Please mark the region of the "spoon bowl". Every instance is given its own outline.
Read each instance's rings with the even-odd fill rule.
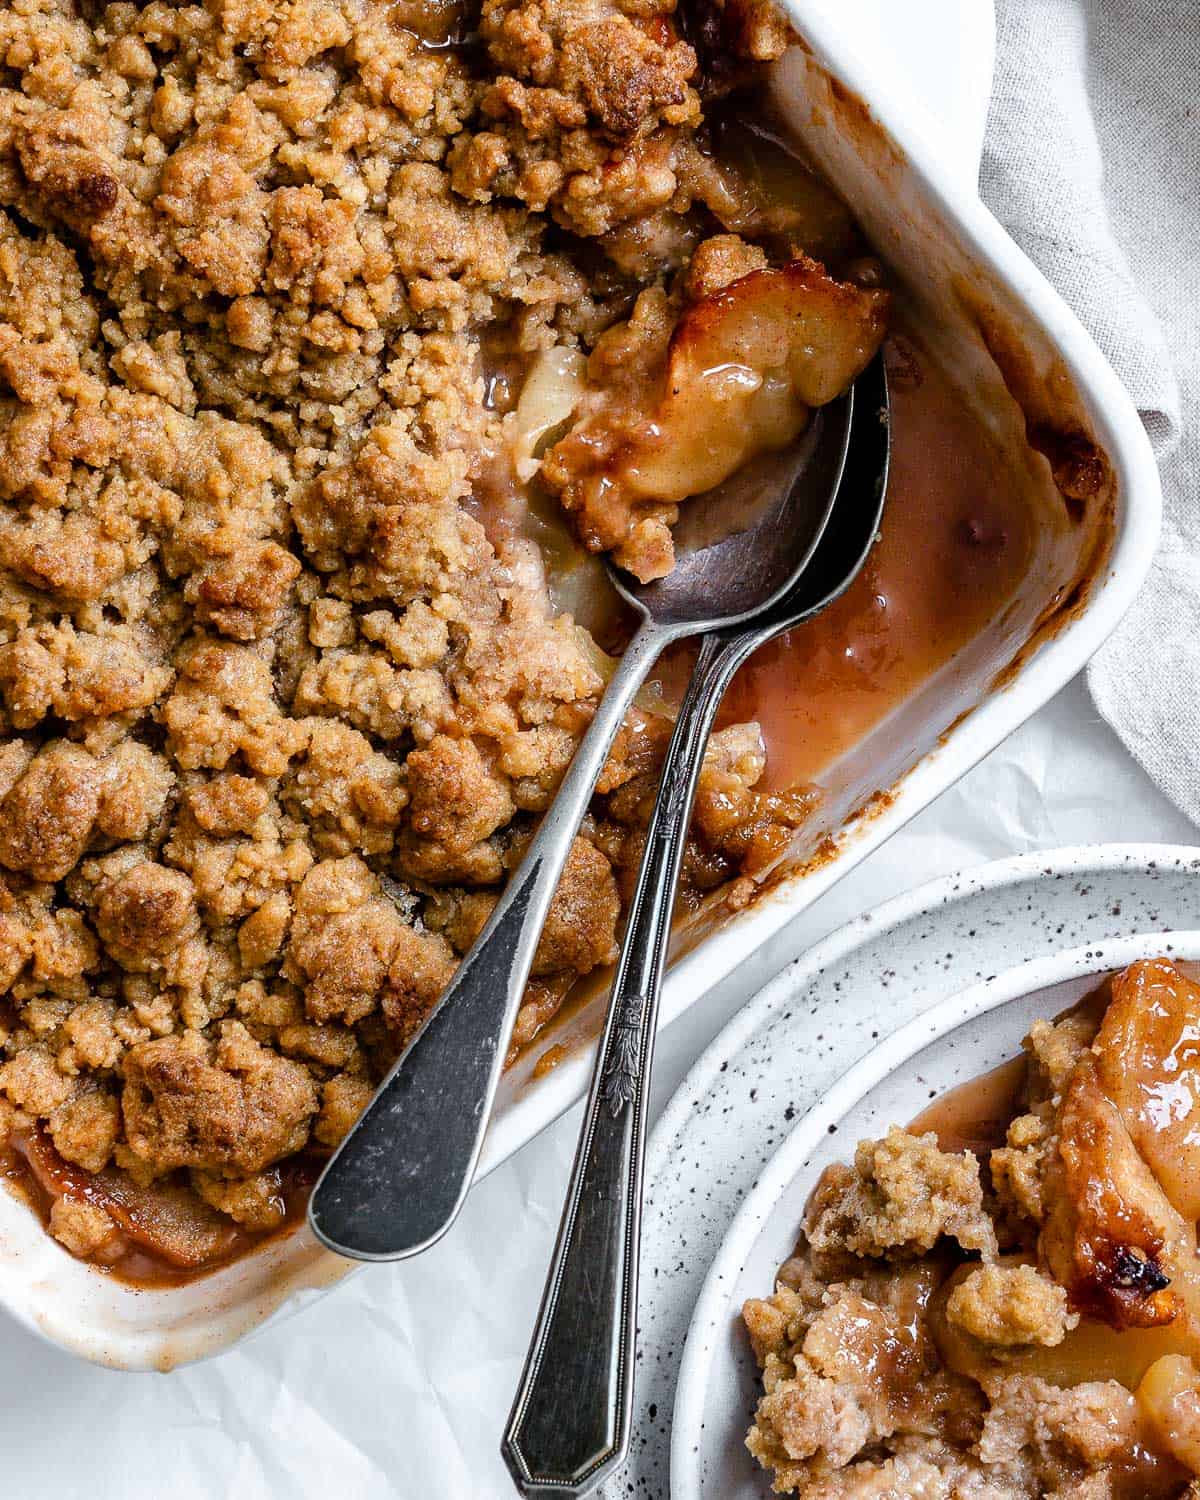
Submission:
[[[854,387],[815,414],[799,441],[788,449],[762,453],[719,486],[685,502],[674,530],[675,566],[666,576],[643,584],[606,558],[606,569],[616,590],[636,611],[663,624],[694,625],[705,631],[733,624],[778,602],[806,569],[829,522],[847,458],[856,396]]]

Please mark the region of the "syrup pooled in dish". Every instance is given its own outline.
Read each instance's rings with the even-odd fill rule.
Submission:
[[[931,1500],[980,1494],[992,1500],[1148,1500],[1195,1495],[1200,1475],[1200,987],[1166,960],[1137,962],[1067,1015],[1032,1027],[1023,1060],[938,1101],[910,1127],[859,1145],[853,1165],[828,1168],[810,1199],[798,1252],[782,1267],[774,1296],[745,1304],[744,1316],[766,1388],[747,1442],[779,1492],[827,1499],[918,1494]]]
[[[217,1267],[295,1222],[318,1160],[341,1140],[479,932],[592,717],[621,629],[570,585],[598,567],[572,534],[667,565],[672,508],[762,447],[784,442],[861,367],[883,335],[888,300],[849,213],[756,119],[763,67],[788,45],[788,27],[758,0],[720,6],[484,0],[475,26],[443,0],[282,0],[265,8],[218,0],[188,6],[32,0],[0,9],[0,1099],[0,1167],[69,1251],[144,1285]],[[813,770],[853,741],[1007,603],[1028,560],[1032,503],[930,368],[911,390],[914,440],[905,477],[901,437],[889,521],[877,566],[826,620],[774,649],[709,746],[683,874],[684,904],[744,905],[814,810]],[[551,910],[513,1042],[526,1047],[585,978],[612,962],[670,723],[670,686],[649,695],[622,730]],[[794,733],[776,698],[805,696],[822,731]]]

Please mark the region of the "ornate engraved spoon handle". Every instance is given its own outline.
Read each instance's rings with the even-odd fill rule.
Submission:
[[[573,1497],[588,1492],[627,1453],[632,1387],[646,1115],[659,997],[674,904],[674,894],[705,745],[724,690],[756,640],[745,634],[730,638],[706,636],[668,750],[597,1059],[562,1222],[532,1342],[503,1443],[503,1453],[519,1489],[528,1496]]]

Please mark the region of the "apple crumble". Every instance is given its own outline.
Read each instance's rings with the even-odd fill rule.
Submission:
[[[600,695],[621,625],[598,641],[554,601],[545,559],[607,548],[644,578],[669,568],[675,509],[759,449],[788,442],[880,345],[888,299],[843,207],[771,139],[737,123],[736,92],[789,44],[788,30],[764,0],[706,0],[677,16],[672,0],[485,0],[477,11],[448,0],[206,0],[196,4],[13,0],[0,10],[0,1131],[6,1161],[69,1251],[135,1275],[151,1256],[183,1273],[220,1262],[287,1220],[319,1154],[339,1142],[445,985],[550,800]],[[528,1042],[580,977],[610,962],[670,724],[659,700],[625,724],[544,931],[514,1044]],[[769,867],[813,805],[807,788],[764,786],[765,740],[749,718],[724,727],[709,749],[684,878],[693,896]]]
[[[742,1312],[765,1387],[746,1446],[772,1474],[776,1491],[825,1500],[911,1495],[1009,1500],[1147,1500],[1200,1494],[1200,1162],[1200,985],[1164,960],[1135,963],[1058,1021],[1034,1024],[1021,1061],[951,1093],[910,1127],[858,1145],[853,1165],[827,1168],[810,1200],[797,1253],[781,1269],[773,1297],[749,1301]]]

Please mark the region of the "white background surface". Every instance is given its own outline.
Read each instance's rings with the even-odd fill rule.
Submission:
[[[226,1356],[167,1376],[119,1374],[79,1364],[0,1320],[0,1495],[21,1500],[126,1500],[131,1496],[195,1500],[504,1500],[513,1493],[496,1449],[539,1296],[577,1130],[576,1110],[479,1186],[447,1240],[415,1264],[367,1269],[309,1311]],[[1023,850],[1111,840],[1197,842],[1195,827],[1159,794],[1100,719],[1077,681],[963,781],[799,920],[768,964],[751,965],[692,1009],[660,1041],[655,1095],[660,1108],[701,1048],[768,974],[850,916],[937,874]],[[952,140],[974,135],[986,89],[987,49],[980,51],[980,0],[925,0],[903,7],[904,39],[894,56],[922,72],[913,86]],[[897,26],[891,0],[840,0],[855,23],[876,16]]]

